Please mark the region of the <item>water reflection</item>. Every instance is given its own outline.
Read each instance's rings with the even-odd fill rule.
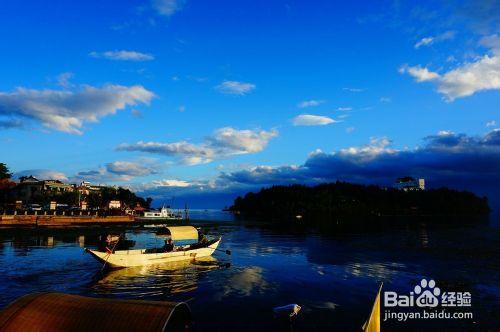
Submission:
[[[139,298],[188,292],[196,290],[199,279],[202,278],[204,273],[213,270],[226,267],[226,265],[220,262],[215,257],[205,257],[192,261],[183,261],[166,263],[158,265],[128,268],[108,271],[101,277],[100,271],[97,275],[97,282],[92,285],[93,290],[98,293],[126,295],[128,297]]]
[[[386,289],[407,294],[421,277],[434,278],[443,289],[472,292],[477,329],[486,330],[494,325],[494,313],[498,306],[496,300],[500,295],[498,279],[494,279],[500,265],[500,229],[479,227],[437,229],[426,223],[413,228],[370,233],[325,235],[250,227],[244,225],[219,223],[216,227],[205,223],[210,235],[222,235],[221,250],[231,249],[231,257],[217,250],[214,256],[190,262],[179,262],[153,266],[117,270],[100,274],[101,266],[89,255],[83,253],[82,247],[97,248],[99,237],[106,229],[84,230],[12,232],[0,231],[0,307],[25,294],[43,291],[59,291],[92,296],[137,299],[188,301],[201,330],[247,330],[251,328],[265,330],[272,325],[274,307],[290,303],[297,303],[302,306],[301,316],[309,329],[324,330],[358,330],[369,311],[379,284],[383,280]],[[135,241],[135,248],[155,247],[163,243],[153,235],[154,230],[140,229],[119,229],[117,233],[125,233],[128,239]],[[392,326],[393,331],[403,326]]]
[[[253,294],[258,293],[263,294],[270,286],[268,282],[264,279],[263,274],[264,271],[263,268],[257,266],[247,267],[248,268],[241,269],[236,273],[231,276],[226,284],[222,293],[222,297],[234,295],[243,296],[249,296]]]

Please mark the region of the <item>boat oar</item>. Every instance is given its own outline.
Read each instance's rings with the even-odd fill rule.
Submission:
[[[231,251],[230,250],[218,249],[214,249],[218,251],[224,252],[228,255],[231,255]]]
[[[100,272],[102,273],[107,263],[110,256],[114,251],[120,239],[120,236],[117,241],[115,243],[113,247],[109,252],[103,265]]]

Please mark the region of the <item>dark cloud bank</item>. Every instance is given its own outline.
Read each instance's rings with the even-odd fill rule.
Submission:
[[[313,184],[338,180],[359,183],[390,186],[397,177],[408,175],[425,178],[429,189],[443,186],[463,190],[469,190],[481,195],[487,195],[493,208],[500,208],[500,129],[495,129],[482,136],[471,136],[449,132],[441,132],[436,135],[425,137],[421,146],[413,149],[398,150],[390,147],[391,143],[388,139],[372,139],[370,143],[364,146],[349,148],[330,153],[319,151],[312,152],[303,165],[274,167],[264,166],[233,172],[220,174],[213,188],[205,189],[203,193],[193,187],[182,188],[178,197],[189,202],[189,197],[193,197],[201,207],[203,203],[201,197],[205,197],[206,206],[220,207],[231,203],[233,198],[246,192],[275,184],[290,184],[294,183]],[[173,193],[177,189],[156,187],[146,190],[145,194]],[[211,196],[218,199],[211,200]]]

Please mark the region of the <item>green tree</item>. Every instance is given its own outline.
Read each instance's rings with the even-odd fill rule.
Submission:
[[[4,163],[0,163],[0,180],[6,179],[10,179],[12,176],[12,174],[10,173],[8,168],[6,164]]]

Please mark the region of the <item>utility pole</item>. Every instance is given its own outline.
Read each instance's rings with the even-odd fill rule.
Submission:
[[[185,212],[184,210],[185,214],[185,220],[189,220],[189,212],[187,203],[185,203]]]

